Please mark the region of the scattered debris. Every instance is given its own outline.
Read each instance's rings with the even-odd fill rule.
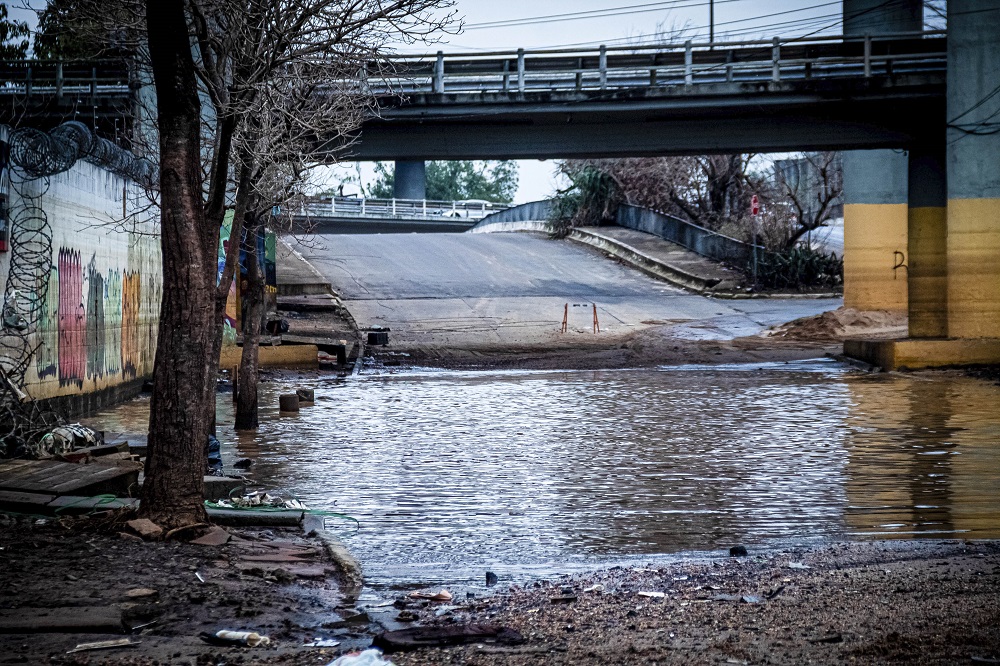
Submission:
[[[554,604],[562,604],[571,603],[577,601],[578,597],[575,595],[563,595],[550,598],[550,602]]]
[[[730,557],[743,557],[748,556],[748,552],[745,546],[738,545],[730,548],[729,551]]]
[[[357,652],[350,653],[342,656],[326,666],[393,666],[392,662],[386,660],[382,658],[382,653],[376,649],[369,649],[359,653]]]
[[[132,646],[139,645],[141,641],[133,641],[129,638],[106,640],[93,642],[81,643],[71,650],[67,651],[67,655],[79,652]]]
[[[253,460],[246,458],[235,462],[232,466],[237,469],[250,469],[253,464]]]
[[[148,519],[140,518],[127,521],[126,526],[139,536],[146,540],[154,540],[160,538],[164,532],[163,528]]]
[[[650,591],[641,591],[637,593],[639,597],[656,598],[661,599],[666,597],[666,593],[662,592]]]
[[[802,570],[806,570],[812,568],[804,563],[796,562],[791,562],[787,564],[787,568],[791,569]]]
[[[240,497],[233,497],[227,500],[221,500],[211,505],[225,509],[242,509],[259,507],[264,508],[280,508],[298,510],[309,510],[309,507],[297,500],[293,499],[283,499],[264,492],[262,493],[256,491]]]
[[[839,633],[832,634],[816,639],[811,639],[809,642],[816,644],[832,644],[839,643],[843,642],[843,636]]]
[[[218,526],[212,526],[207,533],[188,542],[195,545],[216,546],[220,546],[224,545],[230,541],[231,537],[230,533],[223,528]]]
[[[250,647],[267,646],[270,644],[270,638],[256,632],[225,630],[220,630],[213,634],[204,631],[200,636],[206,643],[222,646],[242,645]]]
[[[445,589],[443,589],[436,593],[432,593],[421,591],[417,591],[411,592],[408,596],[415,599],[422,599],[437,602],[443,602],[452,601],[453,597],[451,593]]]
[[[604,585],[600,584],[596,584],[591,586],[584,589],[583,590],[584,593],[597,592],[603,592],[605,589]]]
[[[490,643],[516,645],[524,642],[524,638],[515,630],[494,625],[478,624],[467,624],[432,627],[419,627],[382,633],[374,639],[373,645],[387,652],[410,650],[428,647],[437,647],[473,643]]]
[[[742,595],[740,600],[744,603],[751,604],[760,604],[764,602],[763,598],[757,595]]]
[[[492,587],[498,583],[498,577],[494,572],[486,571],[486,587]]]
[[[317,638],[312,641],[308,643],[303,644],[303,647],[307,647],[330,648],[339,646],[341,642],[336,640],[330,639],[323,639]]]
[[[149,588],[134,588],[126,591],[126,596],[131,599],[152,599],[160,596],[157,590]]]

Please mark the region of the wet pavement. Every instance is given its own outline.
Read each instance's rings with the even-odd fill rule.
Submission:
[[[393,347],[405,350],[493,346],[542,347],[566,340],[559,333],[565,311],[570,333],[593,334],[593,306],[597,310],[602,337],[612,337],[664,324],[678,324],[677,337],[700,340],[721,340],[755,334],[772,325],[834,309],[843,304],[840,298],[733,300],[709,298],[683,290],[611,260],[596,250],[568,241],[553,241],[541,234],[501,233],[493,234],[316,235],[296,249],[334,286],[361,328],[379,325],[391,328]]]
[[[227,470],[238,459],[251,457],[253,481],[319,508],[343,512],[361,521],[357,531],[344,520],[330,524],[363,564],[369,586],[477,582],[488,568],[510,581],[616,563],[637,563],[676,553],[722,549],[739,542],[752,548],[868,537],[993,538],[1000,536],[1000,456],[1000,385],[952,374],[865,374],[829,360],[794,363],[672,367],[646,370],[465,372],[422,370],[347,378],[310,378],[262,385],[262,428],[255,436],[231,433],[232,407],[229,394],[219,395],[219,425]],[[140,399],[88,421],[111,431],[143,429],[149,402]],[[277,394],[293,387],[315,387],[317,402],[294,418],[277,417]]]

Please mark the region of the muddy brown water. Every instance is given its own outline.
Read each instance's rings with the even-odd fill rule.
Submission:
[[[419,370],[342,379],[314,379],[262,385],[262,427],[256,435],[240,435],[220,426],[228,472],[239,458],[253,459],[251,479],[269,490],[298,498],[315,508],[346,513],[360,520],[360,529],[338,518],[327,521],[363,563],[370,586],[477,582],[490,569],[509,581],[620,563],[640,563],[671,554],[724,549],[738,543],[757,548],[858,538],[999,538],[1000,528],[1000,385],[950,374],[865,374],[828,360],[800,363],[669,367],[646,370],[549,372],[466,372]],[[148,417],[148,401],[141,399],[87,420],[109,430],[139,431]],[[277,395],[297,386],[315,388],[316,404],[294,417],[278,417]],[[219,424],[232,424],[231,396],[219,394]]]

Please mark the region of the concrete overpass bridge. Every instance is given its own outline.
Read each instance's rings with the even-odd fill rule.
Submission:
[[[844,0],[842,37],[598,49],[594,51],[543,51],[401,57],[370,67],[366,83],[384,104],[380,114],[365,123],[348,159],[396,159],[396,198],[423,200],[423,160],[665,155],[669,154],[834,149],[849,151],[845,156],[845,302],[863,308],[908,309],[911,339],[897,342],[849,345],[849,351],[887,367],[1000,362],[1000,45],[1000,5],[994,0],[950,0],[947,7],[947,35],[923,32],[922,0]],[[37,78],[10,79],[0,86],[0,98],[43,94],[42,110],[66,93],[55,72],[46,87]],[[95,119],[102,93],[96,83],[88,88]],[[108,90],[110,99],[120,99],[122,90]],[[342,149],[331,142],[331,154]]]
[[[944,125],[948,43],[943,32],[923,32],[854,38],[830,37],[609,48],[452,54],[399,57],[387,63],[388,75],[368,84],[380,99],[381,112],[363,125],[360,142],[350,148],[352,160],[475,159],[528,159],[656,155],[695,153],[908,147],[926,140]]]

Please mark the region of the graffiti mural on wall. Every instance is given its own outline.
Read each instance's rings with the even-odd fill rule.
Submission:
[[[124,267],[112,267],[100,271],[98,254],[93,254],[84,268],[79,249],[60,247],[49,280],[48,297],[40,319],[35,356],[35,370],[40,381],[57,378],[60,387],[82,387],[85,381],[115,383],[151,374],[155,351],[160,300],[162,294],[158,242],[157,238],[131,235]]]
[[[84,378],[85,360],[83,281],[82,265],[79,251],[63,248],[58,253],[59,293],[58,326],[58,374],[61,387],[75,383],[81,388]]]

